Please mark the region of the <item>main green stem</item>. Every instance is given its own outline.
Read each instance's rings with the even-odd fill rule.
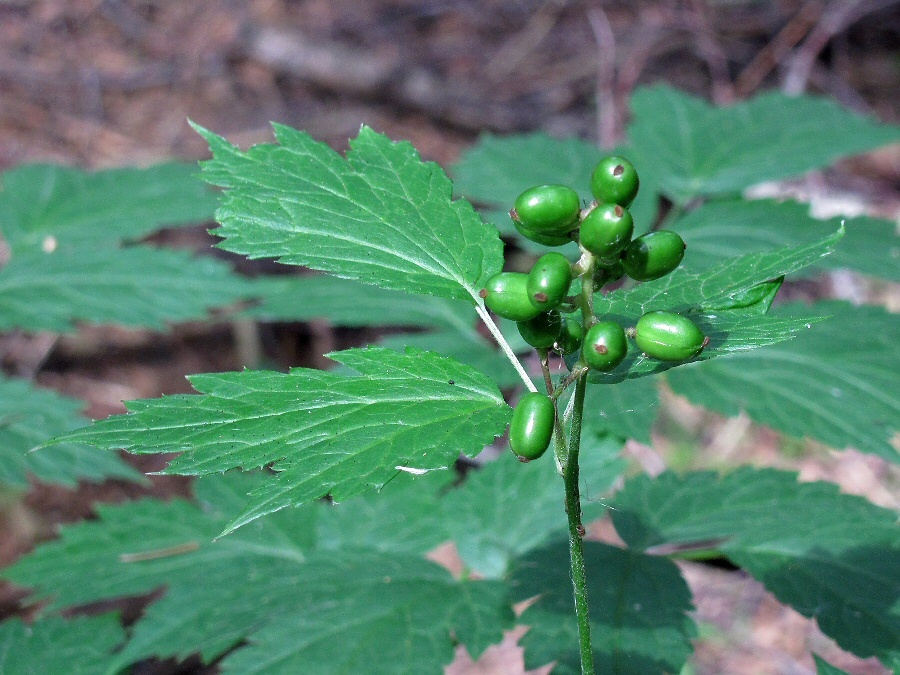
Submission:
[[[579,485],[579,458],[583,413],[587,382],[587,373],[582,371],[575,384],[568,452],[562,465],[565,490],[565,504],[568,521],[571,573],[573,585],[576,615],[579,633],[579,647],[582,675],[591,675],[595,674],[590,625],[583,537],[585,532],[582,521]],[[581,263],[583,270],[580,302],[585,335],[593,322],[593,299],[594,287],[593,274],[597,260],[589,252],[582,250]],[[583,362],[579,361],[573,370],[583,368]]]
[[[580,501],[579,482],[579,457],[581,429],[587,377],[583,376],[576,383],[574,407],[567,456],[563,471],[566,511],[568,519],[571,572],[574,590],[575,607],[579,633],[579,648],[583,675],[595,675],[590,627],[583,539],[584,531]]]

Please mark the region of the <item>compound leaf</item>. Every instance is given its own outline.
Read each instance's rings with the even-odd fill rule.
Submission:
[[[183,452],[165,470],[171,474],[204,475],[234,468],[253,469],[273,464],[277,477],[255,492],[248,508],[228,529],[233,529],[260,516],[291,505],[298,505],[329,494],[338,501],[385,483],[402,470],[425,471],[451,466],[461,451],[473,456],[502,432],[512,413],[496,386],[487,377],[469,367],[437,354],[410,350],[403,355],[383,348],[351,349],[330,357],[359,373],[359,377],[308,369],[295,369],[287,374],[266,371],[199,375],[190,379],[202,396],[184,395],[127,403],[132,414],[110,418],[61,438],[136,453]]]
[[[49,617],[29,625],[17,618],[9,619],[0,624],[0,671],[6,675],[35,675],[41,673],[65,673],[73,675],[93,675],[107,671],[113,660],[112,652],[124,640],[125,634],[114,614],[92,617],[77,617],[67,620],[56,617]]]
[[[847,233],[833,253],[814,268],[839,269],[844,268],[868,275],[900,282],[900,267],[897,263],[900,249],[895,223],[868,217],[817,219],[810,215],[808,206],[794,202],[726,200],[707,203],[672,223],[670,227],[681,235],[688,247],[686,261],[692,272],[708,269],[724,259],[754,252],[807,243],[836,230],[843,222]]]
[[[664,193],[678,203],[683,204],[698,196],[736,194],[755,184],[798,176],[812,170],[826,167],[841,157],[862,153],[900,140],[900,128],[881,124],[856,114],[827,99],[809,96],[789,96],[776,92],[766,93],[730,107],[716,108],[699,99],[666,86],[638,89],[630,102],[634,120],[627,130],[636,167],[645,165]]]
[[[484,223],[467,201],[452,201],[452,183],[435,163],[423,163],[409,142],[394,142],[364,126],[344,158],[306,134],[284,126],[273,125],[279,145],[257,145],[244,153],[209,131],[196,127],[209,143],[215,158],[203,163],[204,178],[227,189],[216,217],[221,224],[214,232],[225,239],[219,246],[252,258],[273,257],[284,263],[302,265],[384,288],[480,303],[478,293],[487,279],[502,268],[502,245],[495,229]]]
[[[501,630],[511,624],[512,615],[502,586],[492,582],[455,581],[445,570],[417,556],[368,548],[364,542],[335,551],[317,549],[314,538],[317,515],[331,507],[318,503],[269,515],[225,539],[211,541],[242,505],[242,496],[263,477],[239,473],[201,478],[196,485],[199,504],[148,500],[98,508],[98,520],[62,528],[60,540],[46,544],[4,571],[4,576],[19,584],[36,587],[35,598],[53,598],[52,607],[59,608],[166,588],[164,596],[147,609],[109,673],[149,656],[182,658],[199,652],[207,662],[246,641],[247,661],[259,663],[260,671],[248,671],[238,666],[244,657],[233,654],[231,667],[238,672],[314,672],[324,663],[342,663],[342,659],[371,658],[370,636],[392,634],[390,645],[382,643],[383,663],[374,663],[356,672],[434,672],[453,659],[454,634],[478,650],[501,637]],[[300,667],[279,670],[272,657],[281,654]],[[342,632],[336,640],[325,619]]]
[[[673,390],[694,402],[733,417],[743,410],[755,421],[796,437],[809,437],[838,448],[852,447],[900,463],[900,455],[892,444],[900,417],[900,397],[896,384],[896,371],[900,358],[900,317],[877,307],[859,307],[840,302],[821,302],[810,308],[803,305],[787,305],[774,312],[777,316],[808,315],[812,313],[831,318],[815,324],[796,338],[759,352],[747,352],[673,371],[667,376]]]
[[[586,540],[584,546],[593,649],[597,672],[625,675],[659,675],[678,672],[693,650],[690,640],[696,635],[696,627],[688,614],[692,609],[690,592],[677,567],[669,560]],[[532,668],[556,661],[553,674],[572,675],[581,674],[576,620],[572,608],[572,584],[569,572],[568,552],[564,540],[530,553],[517,562],[511,582],[519,600],[541,596],[519,619],[531,628],[521,642],[525,648],[527,667]]]
[[[451,492],[444,498],[446,525],[464,563],[486,578],[502,578],[509,570],[510,563],[523,553],[539,547],[550,539],[566,532],[567,522],[561,505],[564,501],[563,483],[557,473],[555,462],[548,458],[523,465],[508,452],[501,457],[469,475],[462,487]],[[608,489],[625,468],[625,462],[617,457],[622,444],[613,438],[584,451],[581,456],[581,476],[585,495],[584,508],[585,521],[600,516],[606,508],[596,497]]]
[[[166,322],[203,318],[210,308],[225,305],[247,296],[248,290],[244,281],[233,274],[227,264],[209,257],[193,257],[187,252],[136,246],[120,249],[97,247],[58,249],[51,252],[28,250],[18,253],[0,270],[0,330],[20,329],[30,331],[48,330],[61,332],[74,330],[74,322],[115,323],[128,326],[163,329]]]
[[[896,655],[900,641],[900,549],[896,515],[859,497],[840,494],[836,485],[822,482],[798,484],[795,473],[745,467],[720,478],[712,472],[697,472],[680,477],[668,471],[655,478],[644,475],[631,479],[613,500],[611,514],[618,533],[632,548],[657,550],[694,544],[721,552],[764,584],[777,598],[804,615],[816,619],[822,631],[834,639],[843,648],[863,657]]]
[[[198,179],[198,171],[195,165],[168,163],[146,168],[121,168],[92,172],[70,167],[40,164],[20,166],[0,175],[0,226],[7,243],[14,253],[51,247],[61,251],[70,248],[115,247],[124,240],[132,240],[162,228],[212,220],[218,197]]]
[[[683,267],[660,279],[644,283],[630,290],[595,296],[594,308],[597,316],[610,318],[625,326],[634,326],[642,314],[655,310],[665,310],[689,316],[709,339],[709,344],[694,361],[703,361],[727,354],[749,350],[790,339],[817,320],[813,312],[806,316],[767,316],[765,312],[772,300],[772,285],[760,286],[809,265],[831,252],[842,235],[842,231],[810,244],[783,248],[764,253],[756,253],[725,261],[701,274],[692,273]],[[620,366],[609,373],[590,373],[590,380],[597,382],[613,382],[662,372],[678,364],[651,359],[632,349]],[[747,306],[748,298],[752,298],[759,307]],[[764,292],[754,293],[758,286]]]
[[[612,386],[591,386],[587,388],[583,420],[583,434],[596,436],[609,434],[623,440],[632,439],[647,444],[651,443],[651,429],[657,418],[659,405],[658,383],[654,378],[627,379]]]
[[[337,326],[426,326],[457,329],[473,332],[475,316],[470,303],[433,297],[414,295],[380,288],[344,279],[323,275],[310,276],[280,276],[260,277],[252,280],[252,293],[262,298],[260,304],[242,312],[242,316],[268,321],[303,321],[313,319],[325,319]]]
[[[29,476],[46,483],[55,483],[74,488],[79,480],[99,481],[109,478],[117,478],[140,482],[146,481],[143,475],[124,462],[113,452],[79,444],[67,443],[34,452],[30,452],[54,436],[82,426],[88,421],[78,414],[84,406],[83,402],[62,396],[49,390],[36,388],[25,380],[0,377],[0,483],[19,488],[27,488]]]

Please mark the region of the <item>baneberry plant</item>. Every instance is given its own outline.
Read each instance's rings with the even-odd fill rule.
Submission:
[[[229,673],[438,673],[460,642],[477,654],[515,621],[511,605],[534,600],[517,620],[531,628],[524,640],[529,665],[555,662],[555,672],[648,674],[680,671],[692,652],[691,596],[675,560],[725,557],[758,579],[779,599],[812,618],[847,651],[900,666],[897,515],[827,483],[798,483],[795,473],[744,466],[722,476],[707,471],[633,476],[605,503],[596,498],[624,473],[623,439],[649,440],[661,377],[678,393],[728,415],[742,411],[773,428],[898,460],[892,441],[900,407],[892,381],[900,331],[896,317],[876,307],[771,305],[786,276],[832,264],[896,279],[892,225],[869,220],[814,222],[799,205],[745,201],[741,191],[763,180],[787,178],[900,138],[898,131],[854,116],[823,100],[770,95],[724,111],[662,87],[638,92],[628,144],[608,158],[588,143],[539,136],[483,139],[455,168],[457,191],[497,211],[502,234],[541,256],[529,271],[504,270],[504,242],[465,199],[453,199],[451,180],[406,143],[395,143],[364,126],[344,157],[297,130],[275,126],[277,144],[241,150],[200,128],[214,158],[203,164],[203,177],[224,189],[215,230],[222,248],[251,257],[302,265],[333,276],[263,281],[265,301],[251,313],[280,317],[324,316],[338,323],[419,325],[434,329],[332,354],[332,372],[301,368],[192,376],[198,394],[129,402],[129,412],[59,438],[134,453],[178,452],[166,472],[196,476],[197,504],[148,500],[98,509],[99,520],[65,530],[3,573],[48,601],[43,613],[167,587],[123,639],[106,616],[80,621],[73,631],[95,630],[108,654],[96,671],[114,673],[150,656],[182,658],[196,652]],[[60,630],[58,618],[40,619],[28,632],[16,621],[0,627],[5,655],[52,660],[36,648]],[[460,454],[475,456],[509,426],[511,453],[466,477],[459,486],[450,470]],[[422,556],[441,542],[454,541],[468,572],[458,579]],[[588,521],[607,509],[624,547],[584,539]],[[661,194],[672,203],[662,228],[649,235]],[[514,411],[500,389],[525,388]],[[495,344],[481,338],[473,319],[479,317]],[[609,293],[604,287],[625,276],[625,286]]]

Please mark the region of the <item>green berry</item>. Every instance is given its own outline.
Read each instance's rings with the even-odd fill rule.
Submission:
[[[635,341],[643,353],[650,357],[665,361],[683,361],[699,354],[709,341],[694,323],[686,317],[666,311],[653,311],[645,314],[638,320],[634,333]]]
[[[618,156],[611,156],[600,161],[592,173],[591,182],[591,192],[600,203],[611,203],[626,207],[632,203],[638,192],[639,186],[639,178],[634,166],[627,160]]]
[[[517,231],[524,237],[530,240],[548,247],[558,247],[572,242],[572,238],[567,234],[563,234],[541,233],[530,230],[524,227],[519,223],[514,220],[514,225]]]
[[[667,230],[661,230],[646,234],[634,240],[626,248],[622,255],[622,264],[627,275],[633,279],[640,281],[650,281],[666,275],[676,269],[683,258],[686,246],[681,238],[677,233]]]
[[[528,275],[527,290],[529,299],[535,307],[542,311],[547,311],[556,307],[562,302],[568,292],[572,277],[571,265],[567,258],[560,253],[552,252],[543,255],[537,260]]]
[[[509,436],[510,447],[520,460],[526,462],[539,458],[548,448],[553,434],[555,419],[555,414],[553,402],[548,396],[535,392],[529,392],[523,396],[515,407],[510,425]]]
[[[514,207],[510,214],[513,220],[519,222],[526,230],[537,233],[565,234],[576,227],[581,208],[578,194],[569,187],[561,185],[543,185],[530,188],[524,192],[516,199]]]
[[[609,371],[615,369],[624,359],[627,353],[628,345],[624,330],[619,324],[611,321],[603,321],[591,326],[585,335],[582,350],[582,357],[589,367],[601,371]]]
[[[562,329],[554,347],[562,354],[570,354],[576,352],[581,348],[584,334],[583,329],[580,323],[574,319],[566,317],[563,321]]]
[[[532,305],[528,297],[527,288],[528,275],[516,272],[501,272],[490,278],[480,293],[487,307],[501,317],[517,321],[525,321],[538,315],[540,311]]]
[[[580,228],[579,241],[584,248],[600,258],[611,258],[619,254],[630,242],[634,229],[632,216],[627,209],[617,204],[603,203],[592,209],[582,222]]]
[[[562,331],[563,325],[561,317],[557,312],[545,312],[529,320],[518,322],[517,326],[521,336],[528,344],[538,349],[544,349],[554,346]]]

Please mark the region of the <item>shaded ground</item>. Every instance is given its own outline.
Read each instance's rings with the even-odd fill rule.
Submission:
[[[851,107],[895,122],[900,120],[900,68],[897,51],[900,17],[896,2],[740,2],[491,0],[446,2],[399,0],[254,0],[198,0],[194,2],[83,0],[8,0],[0,4],[0,170],[30,161],[49,160],[92,167],[144,164],[169,157],[200,158],[206,147],[185,123],[189,117],[243,145],[269,140],[269,120],[287,122],[341,149],[363,121],[393,137],[410,139],[425,157],[448,165],[481,131],[508,132],[542,129],[558,135],[576,134],[610,144],[620,138],[627,116],[625,102],[636,85],[662,80],[725,103],[776,85],[829,93]],[[87,328],[74,337],[10,336],[0,344],[7,372],[32,374],[39,383],[86,400],[94,418],[122,411],[121,400],[189,391],[184,374],[241,368],[231,326],[182,325],[166,336],[109,328]],[[695,658],[697,673],[810,673],[812,649],[853,673],[882,673],[880,667],[845,658],[807,621],[774,602],[756,583],[737,574],[693,565],[686,569],[706,632]],[[649,470],[678,456],[678,443],[691,445],[693,463],[725,450],[736,461],[797,466],[784,458],[781,440],[740,420],[722,421],[670,397],[656,448],[630,447],[631,456]],[[127,484],[110,483],[71,491],[35,485],[22,502],[9,499],[0,533],[0,564],[8,563],[63,523],[90,516],[92,502],[124,500],[146,491]],[[853,204],[896,216],[900,153],[896,148],[843,164],[805,186],[808,196]],[[823,449],[804,447],[801,462],[804,477],[833,479],[881,504],[897,506],[884,481],[897,480],[882,463],[847,452],[837,459]],[[307,365],[330,348],[369,341],[372,336],[313,325],[267,327],[262,336],[269,357],[285,365]],[[835,288],[796,288],[795,293],[829,293],[897,304],[896,290],[870,287],[856,278],[838,278]],[[520,673],[523,667],[512,640],[490,664],[468,665],[461,655],[452,673]],[[204,249],[212,241],[201,227],[169,236],[166,242]],[[187,493],[184,479],[154,479],[152,493],[162,496]],[[150,664],[140,673],[202,672],[195,665]],[[20,610],[18,593],[0,590],[0,615]],[[160,458],[131,458],[143,471],[159,468]],[[240,262],[246,270],[265,264]]]

